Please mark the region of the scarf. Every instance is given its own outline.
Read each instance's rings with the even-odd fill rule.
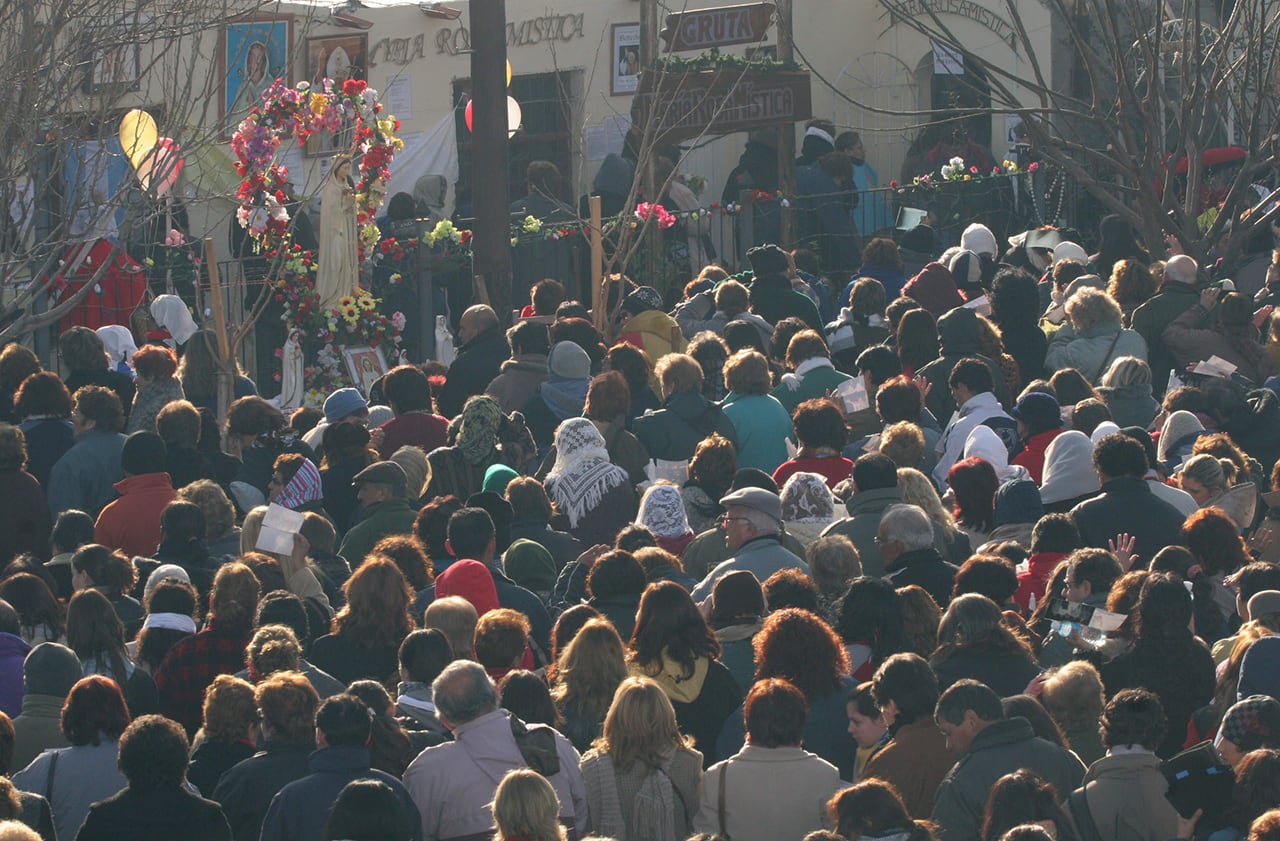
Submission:
[[[799,390],[805,376],[808,372],[818,368],[834,368],[832,361],[825,357],[813,357],[802,362],[797,366],[795,372],[784,374],[780,382],[786,385],[789,390],[793,392]]]
[[[651,487],[643,497],[635,522],[644,526],[658,538],[680,538],[691,531],[681,493],[675,485],[667,484],[658,484]]]
[[[632,826],[625,825],[616,770],[608,753],[594,752],[582,762],[581,770],[589,801],[593,806],[591,817],[594,833],[623,841],[630,839],[644,839],[648,841],[679,841],[674,833],[675,815],[675,797],[674,786],[666,769],[660,766],[653,767],[641,783],[632,802]]]
[[[308,503],[322,499],[323,493],[321,476],[315,464],[308,459],[304,459],[297,471],[287,484],[275,501],[279,505],[292,510],[297,510]]]
[[[585,418],[573,418],[562,422],[555,433],[556,461],[547,478],[546,487],[559,509],[568,516],[571,528],[576,528],[589,513],[597,509],[609,491],[627,484],[629,480],[625,472],[610,462],[604,439],[591,421]]]
[[[590,379],[568,379],[551,377],[539,385],[540,395],[544,403],[558,421],[581,415],[584,409],[586,396]]]
[[[1100,491],[1100,483],[1092,464],[1092,453],[1094,446],[1089,438],[1077,430],[1067,430],[1058,435],[1049,445],[1045,454],[1045,465],[1042,478],[1041,497],[1043,504],[1051,504],[1074,499]]]
[[[787,479],[780,492],[783,520],[787,522],[800,522],[821,523],[833,521],[835,514],[835,501],[824,477],[816,473],[804,472],[797,472]]]
[[[185,632],[189,634],[195,634],[197,630],[195,622],[191,617],[184,614],[163,612],[147,614],[143,624],[143,629],[151,628],[172,630]]]
[[[461,414],[457,445],[464,459],[470,464],[478,465],[489,457],[496,445],[503,413],[498,403],[488,396],[481,395],[469,398]]]

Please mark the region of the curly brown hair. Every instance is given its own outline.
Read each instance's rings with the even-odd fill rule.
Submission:
[[[426,546],[418,536],[413,534],[398,534],[384,537],[374,545],[372,552],[390,558],[403,573],[410,588],[417,592],[430,585],[434,579],[434,567],[427,553]]]
[[[132,357],[131,362],[138,375],[154,380],[171,377],[177,372],[178,362],[175,352],[166,346],[148,344],[139,349]]]
[[[753,639],[756,666],[755,681],[773,678],[785,679],[801,690],[808,699],[818,699],[840,690],[843,685],[843,678],[851,672],[848,655],[842,641],[829,625],[808,611],[796,608],[786,608],[770,614],[759,633]]]

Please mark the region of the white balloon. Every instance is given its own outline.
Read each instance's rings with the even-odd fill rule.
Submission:
[[[508,136],[511,137],[520,129],[522,121],[522,111],[520,105],[512,96],[507,95],[507,116]]]

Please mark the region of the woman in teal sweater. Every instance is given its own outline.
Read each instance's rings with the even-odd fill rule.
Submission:
[[[775,469],[790,457],[786,442],[794,440],[791,418],[782,404],[768,392],[771,384],[768,362],[758,351],[744,349],[736,352],[724,366],[726,388],[730,391],[721,404],[724,412],[732,420],[737,433],[737,466],[756,468],[772,474]]]

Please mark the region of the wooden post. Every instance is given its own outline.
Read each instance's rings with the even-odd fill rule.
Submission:
[[[217,344],[219,362],[217,377],[217,416],[220,421],[224,420],[233,395],[233,368],[231,350],[226,328],[226,321],[214,242],[212,237],[205,237],[204,242],[204,258],[209,277],[210,293],[210,302]]]
[[[590,228],[590,256],[591,300],[593,319],[596,329],[603,333],[605,324],[605,310],[606,301],[602,288],[603,249],[601,196],[594,195],[589,198]]]
[[[795,126],[789,122],[779,126],[778,161],[779,187],[784,196],[789,197],[795,194],[794,161],[796,156],[795,141]],[[782,61],[794,61],[792,0],[776,0],[777,32],[777,60]],[[781,207],[780,211],[781,235],[781,245],[788,248],[792,242],[793,219],[791,207]]]
[[[490,304],[500,315],[510,308],[512,299],[507,136],[506,35],[505,0],[470,0],[471,56],[471,90],[473,123],[472,190],[475,221],[473,248],[473,271],[483,282]]]
[[[655,74],[659,51],[658,0],[640,0],[640,65],[643,73]],[[642,146],[648,145],[648,149],[643,149],[639,163],[641,168],[639,173],[644,202],[657,202],[658,190],[654,168],[656,148],[656,135],[653,125],[642,127]],[[650,110],[656,113],[656,108]]]

